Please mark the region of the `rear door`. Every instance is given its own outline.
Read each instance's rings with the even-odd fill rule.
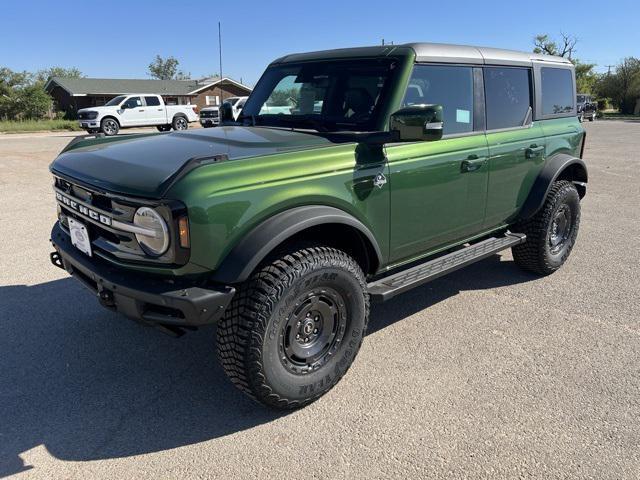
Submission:
[[[144,97],[146,105],[146,116],[148,125],[158,125],[165,124],[166,120],[164,106],[162,105],[159,97],[154,95],[149,96]]]
[[[402,143],[387,145],[386,150],[390,173],[391,203],[390,212],[391,242],[390,261],[395,262],[411,259],[474,235],[482,229],[485,208],[488,165],[488,151],[484,130],[484,118],[482,108],[482,73],[480,68],[469,66],[415,65],[402,106],[418,104],[438,104],[443,106],[444,133],[441,141]]]
[[[533,79],[531,67],[507,67],[484,67],[484,74],[487,132],[489,151],[488,188],[485,222],[485,228],[492,228],[510,222],[526,200],[529,191],[545,160],[545,137],[539,122],[533,122]]]

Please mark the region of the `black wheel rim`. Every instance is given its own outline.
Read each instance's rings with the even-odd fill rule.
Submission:
[[[317,288],[301,296],[288,316],[280,332],[279,352],[283,365],[290,371],[297,374],[307,374],[320,368],[334,355],[342,342],[347,325],[347,315],[345,303],[341,295],[336,291],[330,288]]]
[[[556,212],[551,223],[548,238],[549,250],[552,255],[558,255],[565,247],[573,229],[572,220],[572,213],[569,205],[563,204]]]

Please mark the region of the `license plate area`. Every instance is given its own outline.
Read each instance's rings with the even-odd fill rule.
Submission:
[[[77,248],[88,256],[92,256],[91,244],[87,228],[83,223],[68,216],[68,221],[71,240],[72,244]]]

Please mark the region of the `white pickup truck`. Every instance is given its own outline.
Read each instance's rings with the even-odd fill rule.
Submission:
[[[121,128],[126,128],[146,126],[156,126],[159,131],[168,131],[172,128],[176,130],[187,130],[189,122],[198,121],[198,116],[194,110],[195,106],[187,105],[166,105],[160,95],[143,94],[120,95],[112,99],[103,106],[86,108],[78,110],[78,118],[80,127],[90,133],[102,132],[108,136],[116,135]]]

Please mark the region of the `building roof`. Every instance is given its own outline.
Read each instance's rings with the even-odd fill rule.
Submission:
[[[246,89],[249,93],[252,89],[229,78],[224,78],[206,83],[195,80],[166,80],[144,79],[112,79],[53,77],[46,82],[45,90],[49,91],[57,85],[64,89],[72,96],[133,94],[152,94],[178,96],[194,96],[200,91],[220,83],[230,83]]]
[[[534,62],[550,62],[570,65],[571,61],[561,57],[525,52],[484,47],[430,43],[407,43],[409,44],[349,48],[285,55],[272,63],[285,63],[318,60],[326,58],[335,58],[378,57],[415,54],[416,61],[423,62],[456,63],[507,65],[530,65]]]

